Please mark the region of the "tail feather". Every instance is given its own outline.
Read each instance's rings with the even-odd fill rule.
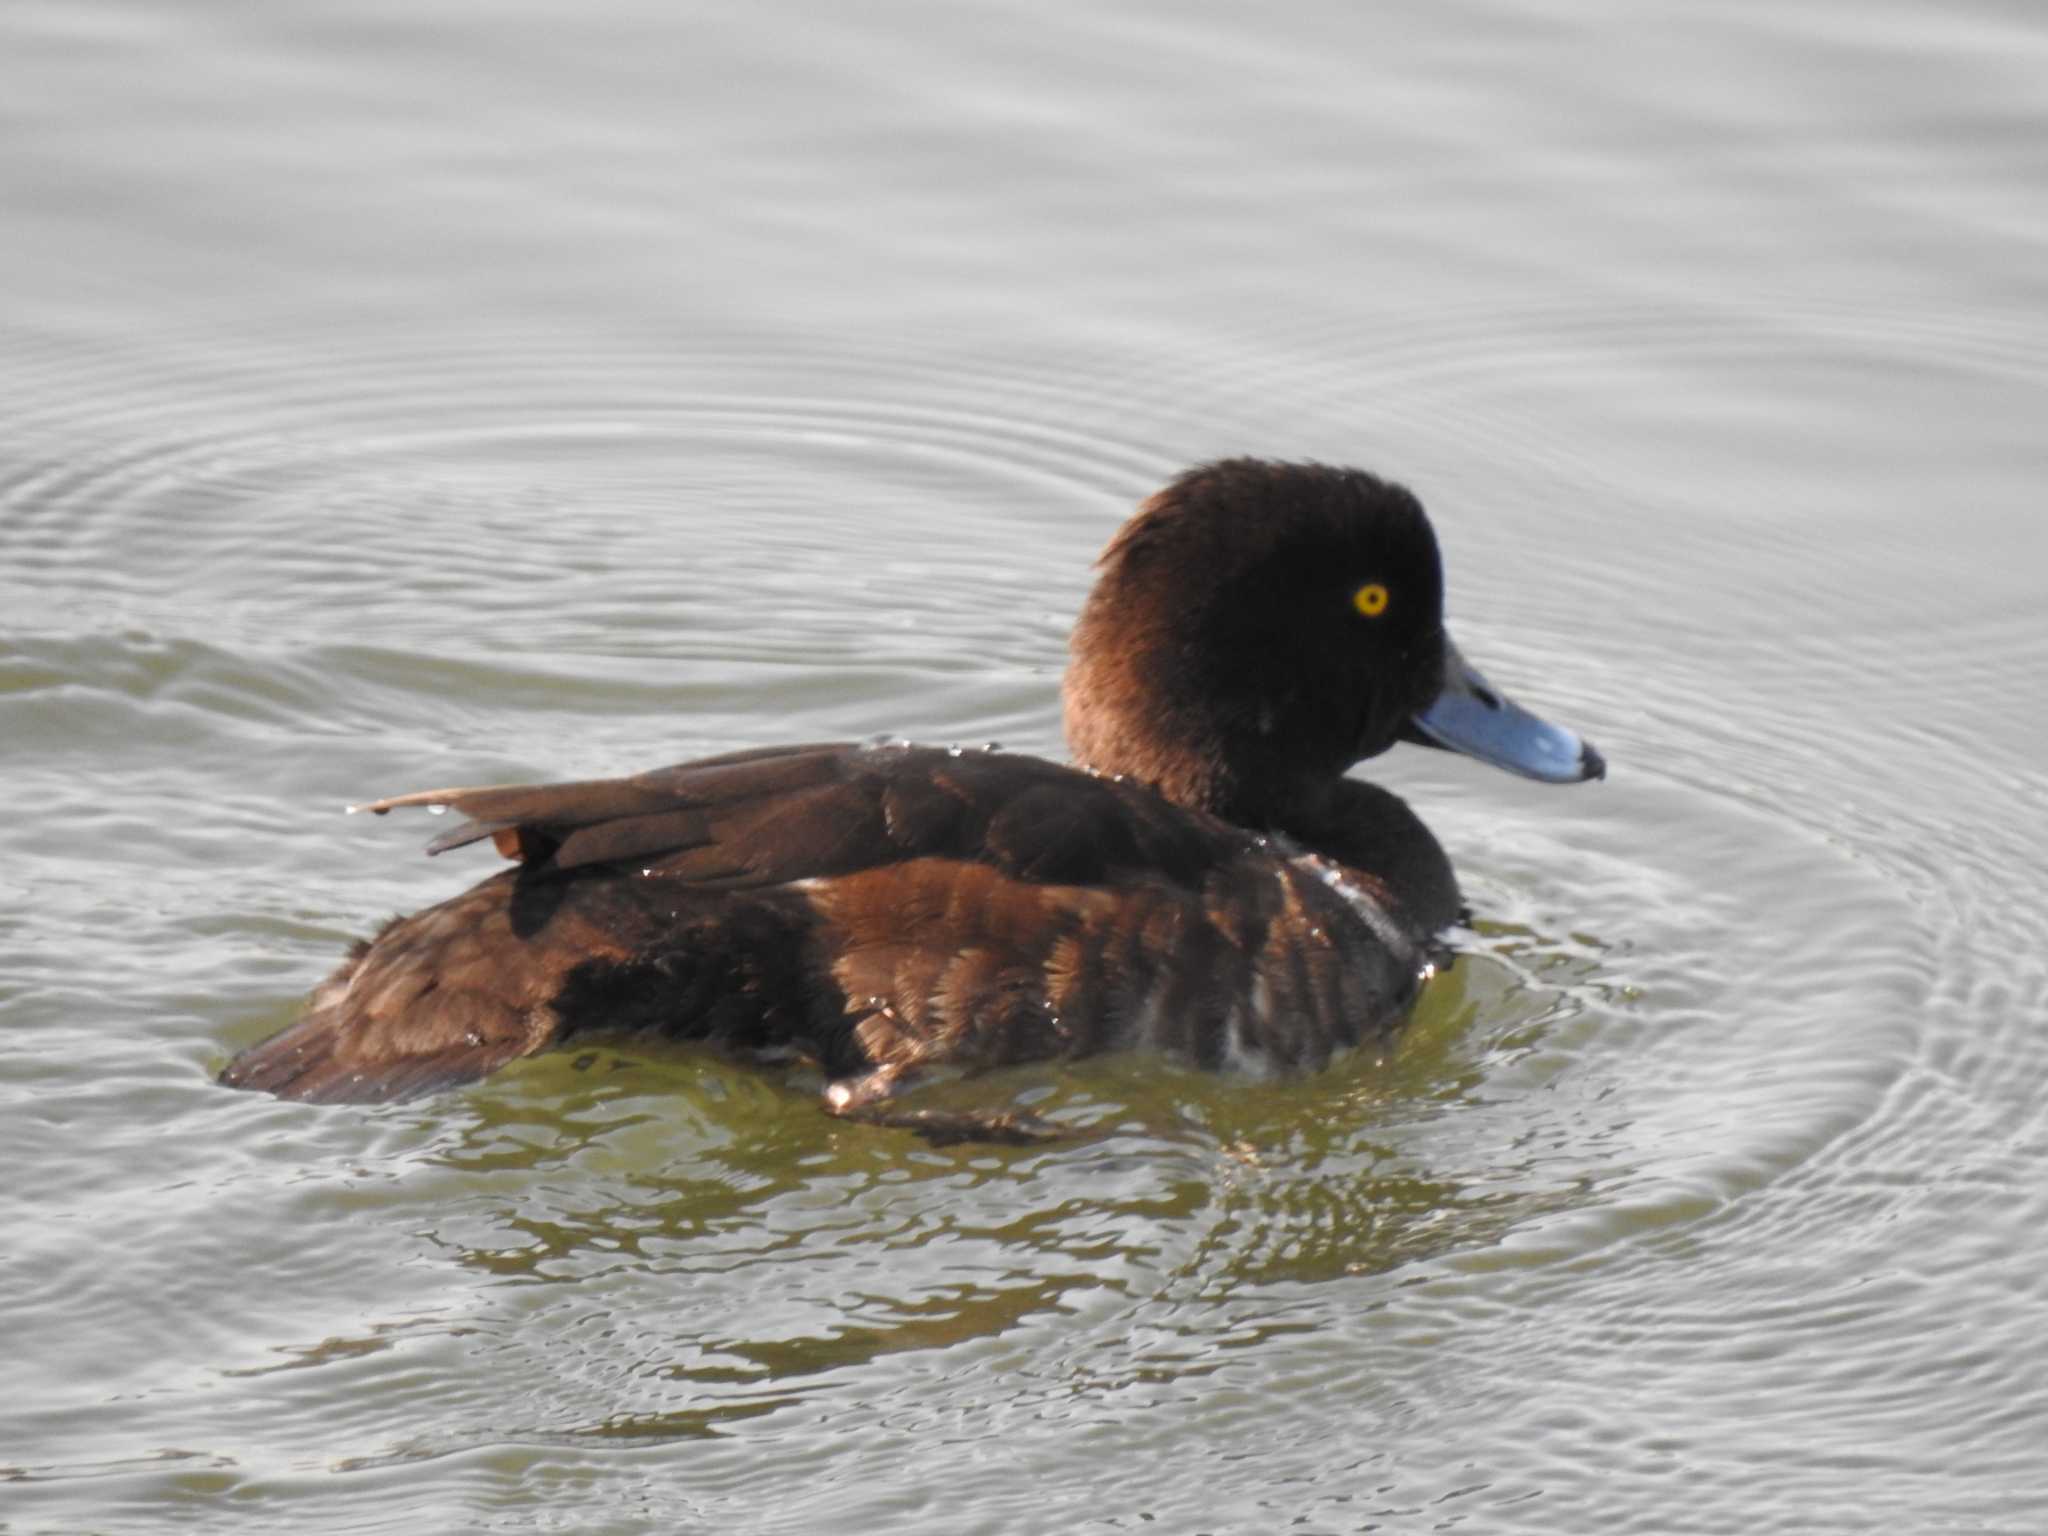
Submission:
[[[242,1051],[219,1076],[224,1085],[315,1102],[375,1102],[411,1098],[478,1080],[510,1061],[543,1049],[559,1034],[559,1022],[550,1001],[575,963],[605,949],[604,938],[570,912],[553,913],[540,933],[515,934],[520,887],[509,871],[447,901],[390,923],[369,944],[359,944],[334,974],[314,990],[307,1013],[278,1033]]]
[[[545,1042],[517,1038],[469,1041],[427,1052],[400,1056],[368,1056],[352,1049],[352,1020],[344,1009],[330,1008],[309,1013],[284,1030],[240,1052],[218,1076],[221,1084],[312,1103],[367,1103],[405,1100],[478,1081],[507,1063],[532,1052]]]

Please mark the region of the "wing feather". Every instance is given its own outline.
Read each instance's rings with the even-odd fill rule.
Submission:
[[[705,887],[737,890],[833,876],[925,857],[987,864],[1015,878],[1037,883],[1088,884],[1135,878],[1196,886],[1220,863],[1243,852],[1248,834],[1217,820],[1171,805],[1143,786],[1098,777],[1031,757],[927,748],[836,744],[764,749],[703,760],[616,779],[428,790],[377,800],[355,808],[381,815],[397,809],[445,806],[468,819],[428,843],[432,855],[490,839],[507,858],[560,871],[630,863],[652,874]]]

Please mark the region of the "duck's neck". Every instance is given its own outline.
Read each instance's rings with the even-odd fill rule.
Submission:
[[[1429,829],[1402,798],[1375,784],[1347,778],[1328,782],[1320,794],[1298,800],[1270,820],[1272,826],[1307,849],[1358,871],[1385,889],[1420,938],[1454,925],[1461,913],[1461,901],[1450,861]]]
[[[1097,593],[1086,606],[1063,687],[1067,741],[1075,762],[1089,771],[1143,781],[1173,802],[1253,830],[1280,832],[1315,853],[1337,860],[1384,888],[1419,937],[1455,923],[1461,905],[1449,860],[1428,829],[1400,797],[1376,785],[1340,776],[1345,765],[1357,758],[1359,733],[1353,725],[1315,735],[1297,722],[1283,730],[1273,729],[1266,698],[1233,713],[1204,688],[1175,691],[1175,669],[1157,659],[1156,647],[1103,643],[1093,635],[1092,626],[1107,622]]]

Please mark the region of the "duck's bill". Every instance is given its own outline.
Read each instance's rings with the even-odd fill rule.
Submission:
[[[1446,638],[1443,687],[1435,701],[1413,718],[1406,739],[1459,752],[1524,776],[1550,783],[1568,783],[1605,777],[1605,761],[1596,749],[1572,732],[1526,712],[1493,688]]]

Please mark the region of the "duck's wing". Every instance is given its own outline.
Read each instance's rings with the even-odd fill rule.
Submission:
[[[374,803],[372,811],[442,804],[469,819],[433,843],[438,851],[489,839],[517,863],[447,901],[391,922],[314,993],[307,1015],[229,1063],[222,1080],[306,1100],[389,1100],[471,1080],[589,1028],[716,1039],[749,1048],[802,1047],[848,1083],[845,1112],[937,1061],[973,1066],[1124,1048],[1164,1049],[1202,1064],[1312,1065],[1384,1022],[1414,988],[1413,946],[1357,920],[1342,889],[1302,859],[1278,856],[1241,828],[1173,805],[1148,789],[1023,756],[829,744],[709,759],[620,780],[434,791]]]
[[[1022,755],[934,748],[826,744],[752,750],[614,779],[421,791],[351,808],[380,815],[402,808],[445,808],[467,819],[427,845],[434,855],[489,839],[503,856],[542,872],[631,864],[643,873],[712,889],[754,889],[928,858],[988,864],[1014,879],[1073,885],[1111,883],[1132,874],[1196,887],[1219,862],[1243,852],[1246,835],[1218,821],[1173,806],[1148,790]]]
[[[372,802],[364,811],[443,806],[467,819],[429,845],[437,853],[488,839],[518,865],[434,906],[390,922],[314,992],[306,1015],[229,1063],[222,1081],[310,1100],[396,1099],[475,1079],[590,1023],[668,1031],[697,1019],[703,1032],[822,1040],[828,1055],[852,1021],[811,1017],[838,987],[864,997],[915,988],[924,969],[945,974],[961,1017],[1006,992],[1019,965],[1052,963],[1076,903],[1117,909],[1110,888],[1142,885],[1160,901],[1192,906],[1216,867],[1247,845],[1245,833],[1172,806],[1149,791],[1023,756],[924,748],[821,745],[742,752],[613,780],[435,790]],[[829,946],[811,942],[822,925],[839,935]]]

